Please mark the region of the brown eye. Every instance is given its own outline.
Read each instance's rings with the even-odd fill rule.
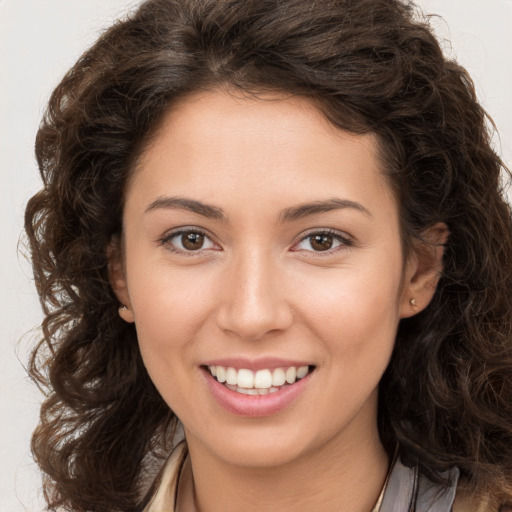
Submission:
[[[204,234],[195,232],[189,232],[181,234],[181,242],[183,247],[187,250],[198,250],[202,248],[204,244],[205,238]]]
[[[341,233],[326,231],[316,231],[318,232],[311,233],[302,238],[298,244],[292,250],[297,250],[311,252],[333,252],[339,248],[352,246],[352,242],[351,239]]]
[[[202,250],[215,249],[216,246],[212,240],[203,232],[194,230],[188,230],[176,232],[163,240],[164,243],[176,252],[187,253],[202,251]]]
[[[325,234],[317,234],[310,236],[310,244],[312,248],[316,251],[325,251],[331,249],[333,245],[334,241],[333,235],[323,233]]]

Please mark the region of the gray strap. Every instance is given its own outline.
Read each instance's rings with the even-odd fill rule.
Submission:
[[[455,498],[457,484],[459,476],[459,472],[457,468],[453,468],[445,475],[449,477],[451,482],[450,486],[446,488],[431,482],[423,476],[419,476],[416,468],[410,468],[403,465],[399,458],[395,463],[389,478],[381,506],[379,512],[450,512]]]

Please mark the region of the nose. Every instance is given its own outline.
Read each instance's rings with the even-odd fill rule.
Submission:
[[[283,284],[283,270],[276,261],[262,250],[248,249],[244,254],[237,257],[227,266],[219,296],[220,300],[217,315],[217,325],[224,331],[246,340],[259,340],[286,330],[290,327],[293,321],[293,313],[286,296],[285,288]]]

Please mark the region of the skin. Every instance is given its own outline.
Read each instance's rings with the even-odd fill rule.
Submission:
[[[111,245],[111,276],[113,287],[121,303],[128,307],[120,313],[127,322],[135,322],[143,360],[159,392],[183,423],[191,457],[180,478],[179,511],[325,510],[370,511],[381,490],[388,469],[389,459],[381,444],[376,425],[378,383],[390,359],[399,320],[426,307],[434,291],[441,264],[442,248],[416,252],[404,263],[400,237],[398,207],[378,157],[373,135],[355,135],[333,128],[307,100],[276,95],[259,99],[238,97],[225,91],[216,90],[189,97],[173,107],[150,146],[146,149],[127,189],[122,247]],[[240,417],[222,408],[209,391],[202,367],[208,359],[277,357],[305,361],[316,367],[302,393],[289,407],[269,416],[254,418]],[[203,248],[186,252],[174,232],[184,227],[207,234]],[[223,218],[213,218],[168,200],[177,196],[222,209]],[[342,207],[282,218],[304,204],[335,199],[345,201]],[[332,249],[316,251],[310,235],[334,230]],[[437,225],[424,235],[439,244],[446,235],[445,226]]]

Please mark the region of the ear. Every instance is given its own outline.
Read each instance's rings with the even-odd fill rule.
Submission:
[[[128,291],[125,268],[122,246],[122,242],[119,236],[113,236],[108,246],[107,251],[109,279],[113,291],[120,303],[119,314],[122,319],[130,323],[134,322],[134,316]]]
[[[400,305],[400,318],[410,317],[425,309],[430,302],[435,292],[443,267],[444,246],[449,236],[449,231],[445,223],[440,222],[422,232],[422,240],[414,242],[413,252],[407,262],[404,274],[404,282]]]

